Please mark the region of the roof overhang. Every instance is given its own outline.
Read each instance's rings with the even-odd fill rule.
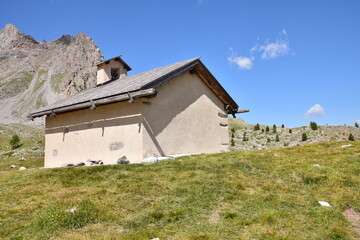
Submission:
[[[135,92],[130,92],[117,95],[110,96],[103,98],[96,99],[92,99],[88,101],[62,107],[55,108],[37,112],[32,113],[27,116],[28,118],[32,119],[46,115],[51,116],[49,115],[53,116],[60,113],[68,112],[86,108],[95,109],[97,105],[98,106],[106,104],[108,104],[116,102],[129,101],[133,102],[133,99],[144,97],[149,97],[154,96],[158,93],[155,89],[151,88],[150,89],[134,91]]]
[[[119,61],[128,71],[132,70],[130,66],[121,58],[121,54],[120,56],[115,57],[104,61],[97,64],[97,67],[100,67],[102,65],[111,63],[109,62],[113,60],[115,61]]]

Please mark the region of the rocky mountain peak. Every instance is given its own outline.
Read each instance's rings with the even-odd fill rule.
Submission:
[[[5,28],[1,30],[0,31],[0,48],[6,49],[7,48],[17,48],[21,46],[23,47],[39,43],[31,36],[25,34],[21,32],[20,31],[15,25],[11,24],[6,24]]]
[[[31,36],[23,33],[15,26],[11,24],[7,24],[4,29],[0,29],[0,105],[3,106],[0,110],[0,122],[18,122],[29,123],[25,116],[30,112],[73,94],[93,86],[96,84],[96,63],[103,61],[103,56],[99,49],[92,39],[84,33],[80,33],[74,36],[64,35],[50,42],[42,41],[39,43]]]

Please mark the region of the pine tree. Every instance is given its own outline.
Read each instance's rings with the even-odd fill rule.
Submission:
[[[255,131],[260,130],[260,127],[258,123],[257,123],[254,128]]]
[[[281,127],[284,128],[285,127],[283,123]]]
[[[270,130],[268,126],[266,128],[266,132],[269,132]]]
[[[271,139],[269,138],[267,138],[267,143],[270,143],[271,141]]]
[[[274,141],[279,142],[280,141],[278,133],[276,136],[276,140]]]
[[[307,141],[308,138],[306,133],[303,133],[302,136],[302,141]]]
[[[351,132],[348,138],[349,141],[354,141],[355,139],[353,135],[352,134]]]
[[[313,122],[310,122],[310,126],[312,130],[317,130],[318,128],[318,127],[317,123]]]
[[[359,128],[359,126],[358,122],[355,122],[355,127]]]
[[[246,132],[244,132],[243,137],[243,141],[248,141],[248,138],[246,136]]]
[[[289,129],[289,133],[291,134],[292,133],[292,129]]]
[[[265,130],[262,128],[261,130],[263,134]]]
[[[234,133],[232,133],[231,136],[233,139],[235,137]]]
[[[273,133],[276,133],[277,132],[277,128],[275,124],[273,126]]]
[[[233,138],[231,140],[231,146],[235,146],[235,142]]]

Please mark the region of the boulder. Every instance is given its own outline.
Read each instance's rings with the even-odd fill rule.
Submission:
[[[18,169],[20,170],[25,170],[26,168],[27,167],[23,167],[23,166]]]
[[[118,165],[119,164],[129,164],[130,162],[131,161],[127,160],[126,156],[124,156],[120,158],[117,160]]]

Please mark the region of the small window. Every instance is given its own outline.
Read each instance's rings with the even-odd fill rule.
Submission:
[[[115,80],[119,78],[120,73],[120,69],[118,68],[111,68],[111,80]]]

